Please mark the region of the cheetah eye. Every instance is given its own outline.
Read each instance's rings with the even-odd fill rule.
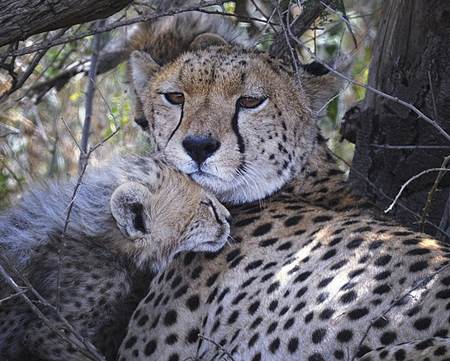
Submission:
[[[258,98],[254,97],[249,97],[245,96],[239,98],[238,101],[239,106],[249,109],[255,108],[262,104],[267,98],[265,97]]]
[[[182,105],[184,102],[184,94],[182,93],[177,92],[174,92],[170,93],[163,93],[163,95],[168,102],[174,105]]]

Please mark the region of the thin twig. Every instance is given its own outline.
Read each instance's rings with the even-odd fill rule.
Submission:
[[[420,223],[420,231],[424,233],[425,223],[426,219],[428,215],[429,209],[431,206],[434,194],[436,191],[440,182],[442,179],[445,173],[444,171],[440,171],[437,176],[430,191],[428,193],[426,202],[424,208],[423,207]],[[450,156],[446,156],[441,164],[441,168],[447,169],[447,166],[450,161]]]
[[[29,290],[25,289],[23,289],[22,291],[14,293],[8,296],[1,299],[0,300],[0,305],[5,302],[16,297],[22,295],[20,294],[25,293]]]
[[[426,115],[421,111],[413,105],[403,100],[383,92],[369,85],[356,80],[338,71],[333,67],[327,64],[323,60],[318,57],[302,42],[298,39],[290,31],[290,37],[300,46],[315,60],[323,65],[327,69],[332,73],[341,78],[355,85],[359,86],[393,102],[401,105],[409,109],[415,113],[418,117],[424,120],[432,126],[445,138],[450,142],[450,135],[434,120]]]
[[[88,74],[87,87],[85,99],[85,116],[82,131],[81,144],[81,151],[79,161],[79,171],[83,170],[86,159],[91,123],[92,118],[93,108],[94,95],[96,87],[96,78],[98,62],[98,58],[100,50],[101,40],[101,34],[97,33],[94,37],[92,41],[92,52],[89,71]],[[99,28],[103,26],[106,20],[99,20],[96,24],[96,28]]]
[[[446,264],[437,270],[433,273],[425,277],[421,280],[413,287],[409,291],[402,295],[398,298],[392,301],[390,305],[386,310],[376,317],[372,319],[370,323],[366,329],[358,345],[355,350],[356,350],[350,361],[354,361],[357,357],[357,353],[360,348],[368,336],[369,333],[374,324],[378,319],[383,318],[398,304],[402,302],[405,298],[411,295],[411,293],[420,288],[425,286],[435,277],[450,266],[450,264]]]
[[[89,341],[84,340],[62,316],[57,312],[58,317],[72,334],[75,336],[75,340],[66,335],[65,330],[57,326],[50,320],[46,316],[30,299],[23,290],[7,272],[0,263],[0,275],[9,286],[17,293],[30,308],[35,315],[51,330],[57,334],[62,339],[76,348],[76,349],[90,360],[95,361],[105,361],[104,358]],[[34,292],[32,294],[39,295],[38,299],[46,306],[50,306],[46,300],[41,296],[37,292],[32,286],[26,286]]]
[[[59,312],[60,310],[60,287],[61,279],[62,257],[62,253],[66,245],[65,239],[70,221],[70,218],[77,195],[87,168],[89,159],[92,153],[114,136],[122,128],[118,127],[115,131],[94,146],[90,148],[89,152],[86,155],[86,161],[83,166],[80,172],[69,203],[67,211],[64,225],[60,240],[60,246],[58,249],[58,268],[57,275],[56,298],[56,307]]]
[[[384,149],[397,150],[405,150],[409,149],[413,150],[418,149],[450,149],[450,146],[429,145],[400,145],[380,144],[370,144],[369,146],[371,147]]]
[[[196,6],[183,6],[177,9],[171,9],[166,11],[148,14],[107,24],[97,29],[90,29],[86,31],[59,39],[41,42],[33,45],[16,50],[6,52],[5,54],[0,54],[0,61],[6,57],[19,56],[32,53],[41,50],[50,48],[54,46],[59,45],[81,39],[85,37],[110,31],[114,29],[131,25],[137,23],[157,19],[157,18],[170,16],[191,11],[197,11],[205,7],[222,4],[228,0],[203,0]]]
[[[406,181],[401,187],[399,191],[393,201],[389,206],[388,208],[384,210],[384,213],[389,213],[393,208],[401,195],[407,186],[412,182],[422,176],[429,173],[434,172],[441,172],[441,171],[445,172],[450,171],[450,169],[444,168],[431,168],[423,171],[415,175]]]
[[[337,16],[345,23],[348,30],[352,37],[352,38],[355,48],[359,47],[358,46],[357,40],[352,28],[352,26],[348,18],[345,13],[345,7],[343,7],[344,11],[343,15],[342,15],[337,11],[321,0],[320,2],[328,11]]]
[[[344,159],[335,153],[330,150],[331,154],[338,160],[347,166],[357,176],[367,183],[371,188],[385,199],[393,202],[393,198],[387,195],[382,189],[378,187],[371,181],[359,171],[355,168],[351,168],[351,165]],[[397,201],[397,205],[405,211],[417,219],[420,219],[420,215],[405,205],[401,201]],[[450,234],[440,226],[438,226],[431,222],[426,219],[426,223],[433,228],[438,232],[443,235],[450,238]]]
[[[219,358],[219,359],[226,355],[228,357],[232,360],[230,361],[235,361],[232,355],[226,350],[218,343],[212,339],[205,336],[201,334],[199,334],[197,338],[202,339],[213,344],[222,354]]]

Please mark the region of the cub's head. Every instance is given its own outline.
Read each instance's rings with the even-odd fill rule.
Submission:
[[[293,75],[282,69],[280,64],[266,55],[252,51],[224,46],[214,46],[203,50],[199,49],[184,54],[168,65],[161,67],[145,52],[133,51],[130,60],[131,79],[142,106],[143,114],[138,123],[151,135],[158,149],[164,152],[167,160],[204,187],[210,190],[224,202],[243,203],[261,199],[274,192],[295,177],[301,176],[315,147],[318,136],[314,113],[335,91],[335,86],[329,87],[326,82],[333,78],[329,75],[311,77],[304,74],[299,84]],[[208,39],[203,38],[201,43],[203,48]],[[217,44],[218,40],[215,35],[211,40]]]
[[[156,270],[161,270],[178,253],[184,251],[201,251],[214,252],[223,247],[229,237],[229,214],[226,208],[219,203],[217,199],[185,176],[175,171],[164,171],[161,182],[154,188],[148,188],[140,184],[133,182],[124,183],[115,190],[111,198],[110,204],[111,212],[125,240],[121,240],[119,244],[120,249],[140,267],[150,267]]]

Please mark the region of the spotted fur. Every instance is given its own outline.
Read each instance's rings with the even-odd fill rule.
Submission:
[[[140,94],[151,136],[170,162],[232,207],[234,243],[213,255],[188,254],[179,258],[163,273],[152,281],[148,294],[139,304],[130,322],[127,335],[121,347],[119,360],[157,360],[161,361],[229,359],[251,361],[300,360],[306,361],[355,360],[364,356],[377,357],[378,349],[385,348],[390,352],[408,341],[408,359],[442,360],[433,353],[422,359],[424,353],[413,345],[429,338],[441,338],[440,345],[447,343],[450,314],[450,292],[449,247],[423,234],[413,232],[385,218],[364,201],[352,196],[315,124],[315,112],[334,91],[329,74],[311,78],[304,72],[298,79],[287,72],[274,60],[263,54],[238,48],[222,46],[186,53],[167,66],[148,68],[143,54],[134,54],[135,66],[144,80]],[[198,142],[211,138],[220,143],[203,161],[196,161],[182,142],[189,136],[197,136]],[[249,109],[240,107],[242,96],[259,99],[256,107]],[[178,93],[175,104],[167,100],[167,93]]]
[[[109,360],[114,360],[131,313],[139,300],[145,293],[152,271],[163,269],[176,253],[187,250],[202,251],[215,251],[224,245],[229,234],[228,211],[213,197],[178,171],[153,158],[127,158],[117,160],[101,169],[92,169],[85,177],[76,196],[66,236],[62,238],[66,212],[76,181],[54,182],[40,188],[32,188],[19,204],[0,218],[0,240],[2,265],[7,266],[16,279],[20,280],[17,270],[54,306],[57,301],[57,280],[60,276],[60,313],[85,337],[101,350]],[[0,359],[14,361],[25,360],[68,361],[84,359],[82,355],[43,324],[20,298],[16,297],[0,303]],[[50,310],[43,308],[44,312],[58,328],[66,329]],[[0,283],[0,300],[14,293],[4,284]],[[33,293],[26,294],[34,300]]]

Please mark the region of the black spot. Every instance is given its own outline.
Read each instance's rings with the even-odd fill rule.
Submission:
[[[349,249],[354,249],[359,247],[363,241],[363,239],[355,239],[351,241],[345,246]]]
[[[384,266],[389,263],[392,258],[392,256],[388,255],[383,255],[375,260],[374,264],[377,266]]]
[[[293,216],[285,220],[284,225],[288,227],[297,225],[303,217],[304,216]]]
[[[237,319],[239,315],[239,311],[235,310],[235,312],[234,310],[228,319],[228,324],[233,324]]]
[[[292,354],[296,352],[298,348],[299,341],[297,337],[294,337],[290,339],[288,343],[288,352]]]
[[[259,337],[259,334],[257,333],[255,333],[250,339],[248,343],[248,347],[251,348],[257,341]]]
[[[249,314],[252,315],[257,311],[260,305],[260,302],[258,301],[256,301],[250,305],[248,309]]]
[[[263,247],[267,247],[271,246],[277,242],[278,240],[278,238],[269,238],[271,239],[264,240],[259,243],[259,246]]]
[[[138,322],[137,321],[138,326],[142,327],[149,319],[150,318],[146,315],[145,315],[141,317]]]
[[[379,329],[382,328],[386,327],[389,323],[388,319],[387,319],[384,317],[380,317],[374,321],[373,324],[374,327]]]
[[[235,258],[239,256],[241,252],[240,249],[234,249],[228,253],[226,257],[226,261],[229,262],[233,261]]]
[[[281,339],[277,338],[275,339],[270,343],[269,348],[270,352],[273,354],[277,351],[280,345],[280,340]]]
[[[126,341],[125,345],[125,349],[128,349],[132,347],[137,341],[137,337],[133,336],[131,337]]]
[[[416,256],[428,254],[431,252],[429,249],[423,248],[417,248],[412,250],[411,250],[406,253],[406,255]]]
[[[152,355],[155,351],[157,347],[157,344],[155,340],[150,340],[146,345],[144,349],[144,353],[147,357],[148,356]]]
[[[164,318],[164,325],[166,326],[170,326],[176,323],[177,321],[177,312],[174,310],[169,310],[166,314]]]
[[[426,318],[421,318],[416,320],[413,325],[416,329],[421,331],[429,328],[431,324],[431,318],[425,317]]]
[[[334,218],[333,217],[325,215],[321,216],[317,216],[312,219],[313,222],[316,223],[321,223],[330,221]]]
[[[380,342],[384,345],[389,345],[393,343],[396,339],[397,337],[396,333],[392,332],[385,332],[380,338]]]
[[[193,344],[191,343],[196,343],[198,339],[199,332],[200,332],[198,328],[194,328],[196,329],[191,329],[188,334],[187,338],[187,342]]]
[[[340,302],[347,304],[348,303],[353,302],[357,297],[357,293],[356,295],[355,291],[351,290],[343,294],[340,298]]]
[[[337,253],[336,249],[333,248],[333,249],[328,250],[322,257],[321,259],[324,260],[326,260],[332,257]]]
[[[312,334],[312,336],[311,338],[313,343],[316,344],[321,343],[326,334],[326,329],[322,328],[318,328],[320,329],[316,329]]]
[[[319,353],[315,353],[311,355],[310,355],[308,359],[308,361],[325,361],[321,354]]]
[[[421,271],[427,268],[428,266],[428,262],[426,261],[419,261],[417,262],[412,264],[409,268],[410,272],[416,272]]]
[[[219,272],[218,272],[214,274],[209,277],[206,282],[207,287],[211,287],[215,282],[217,279],[219,275]]]
[[[186,306],[188,307],[190,311],[194,311],[198,309],[200,302],[199,296],[197,295],[193,295],[187,299],[186,302]]]
[[[356,320],[361,318],[365,316],[369,313],[369,311],[368,309],[364,307],[365,308],[358,308],[353,310],[348,313],[348,318],[351,320]]]
[[[312,273],[313,272],[306,271],[308,272],[304,272],[300,274],[294,279],[294,283],[302,282],[306,280]]]
[[[327,320],[331,318],[335,311],[331,309],[327,308],[326,307],[319,315],[319,319],[323,320]]]
[[[348,342],[352,339],[353,335],[353,333],[352,331],[348,329],[344,329],[339,332],[336,337],[339,342],[344,343]]]
[[[166,341],[165,339],[166,344],[171,345],[175,344],[178,340],[178,336],[175,334],[170,334],[166,339]]]
[[[318,287],[319,289],[322,288],[326,287],[334,278],[335,277],[329,277],[324,279],[319,282]]]
[[[258,227],[254,230],[252,235],[256,237],[258,236],[262,236],[265,234],[266,234],[271,231],[272,227],[272,225],[271,223],[267,223]]]
[[[252,262],[245,267],[245,271],[248,272],[259,267],[263,264],[263,262],[262,260],[258,260],[253,262]]]
[[[432,339],[428,339],[419,343],[415,345],[416,350],[423,350],[425,349],[433,346],[433,341]]]
[[[391,288],[388,284],[384,284],[375,288],[373,291],[374,294],[380,294],[389,293],[391,289]]]
[[[447,289],[440,291],[436,294],[436,298],[442,299],[446,299],[450,298],[450,289]]]

